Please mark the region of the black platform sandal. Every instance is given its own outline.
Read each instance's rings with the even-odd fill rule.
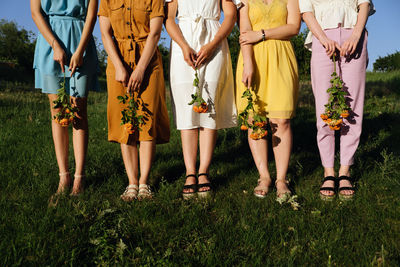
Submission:
[[[195,196],[196,196],[197,190],[197,178],[195,174],[188,174],[185,179],[187,179],[189,177],[195,177],[195,181],[196,180],[194,184],[186,185],[183,186],[183,190],[182,193],[183,199],[189,199]],[[191,191],[187,192],[183,191],[186,189],[191,189]]]
[[[331,201],[335,198],[336,192],[336,184],[337,180],[332,176],[328,176],[326,177],[325,177],[322,183],[323,184],[327,181],[333,181],[334,183],[334,187],[323,187],[321,186],[319,190],[320,191],[319,194],[322,200],[327,201]],[[333,192],[333,194],[331,195],[322,194],[321,191],[326,191]]]
[[[340,176],[337,180],[338,187],[338,191],[339,199],[343,201],[352,200],[352,199],[354,196],[356,188],[354,186],[354,179],[348,176]],[[352,185],[350,186],[344,187],[340,187],[340,181],[342,181],[343,180],[347,180]],[[353,191],[353,193],[351,194],[343,194],[340,192],[347,190]]]
[[[199,197],[204,198],[208,197],[212,191],[211,184],[209,181],[208,183],[198,184],[197,193]],[[197,175],[199,176],[197,177],[202,176],[207,176],[208,179],[209,175],[208,173],[201,173]],[[205,190],[199,190],[203,188],[208,188],[207,187],[209,188]]]

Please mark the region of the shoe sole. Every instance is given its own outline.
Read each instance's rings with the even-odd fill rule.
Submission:
[[[335,195],[330,196],[321,194],[319,194],[321,200],[326,201],[333,201],[335,199]]]
[[[197,192],[197,196],[200,198],[207,198],[211,195],[210,191],[206,191],[204,192]]]
[[[254,193],[254,196],[258,198],[262,199],[266,198],[266,195],[258,194]]]
[[[342,201],[352,201],[354,196],[354,194],[350,195],[343,195],[339,194],[339,199]]]
[[[192,193],[188,193],[182,194],[183,199],[186,200],[192,199],[196,197],[196,193],[194,192]]]

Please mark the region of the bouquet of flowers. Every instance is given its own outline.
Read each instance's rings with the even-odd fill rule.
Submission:
[[[52,116],[56,123],[60,124],[63,127],[68,127],[70,123],[72,123],[74,119],[76,116],[76,112],[78,112],[78,108],[76,107],[72,107],[72,106],[69,100],[69,96],[66,94],[65,85],[65,73],[64,75],[64,80],[60,83],[61,87],[57,91],[57,99],[53,101],[53,108],[56,109],[60,109],[58,113],[56,115]]]
[[[138,111],[139,107],[140,104],[144,104],[142,100],[139,97],[135,99],[134,94],[132,93],[127,93],[123,96],[119,96],[117,97],[119,101],[119,102],[124,104],[128,103],[127,107],[122,110],[121,113],[122,114],[121,121],[121,125],[124,125],[124,127],[128,134],[133,134],[137,131],[141,131],[140,127],[144,125],[147,118],[143,115],[138,115]]]
[[[208,106],[204,99],[202,98],[199,86],[199,81],[197,69],[196,69],[195,73],[195,77],[193,81],[193,85],[196,89],[196,91],[195,93],[191,95],[192,99],[192,101],[187,105],[193,105],[193,110],[198,113],[206,113],[208,110]]]
[[[335,55],[333,55],[334,71],[331,76],[332,78],[330,81],[331,87],[327,89],[327,93],[329,94],[329,98],[328,102],[325,106],[325,112],[320,115],[321,119],[333,130],[339,130],[343,124],[343,118],[347,118],[351,109],[346,102],[346,97],[347,93],[343,89],[343,82],[341,78],[337,75],[336,70],[336,66]]]
[[[239,114],[239,121],[241,125],[241,130],[245,130],[252,129],[252,133],[250,134],[250,138],[256,140],[260,139],[264,137],[268,134],[267,128],[267,120],[266,116],[263,116],[255,112],[254,107],[253,93],[249,87],[243,92],[242,97],[247,99],[247,105],[245,109]],[[251,119],[248,118],[251,117]]]

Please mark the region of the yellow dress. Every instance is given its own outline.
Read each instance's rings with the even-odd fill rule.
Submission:
[[[298,80],[298,69],[293,47],[289,40],[274,40],[270,39],[253,45],[255,68],[252,88],[256,94],[255,109],[259,114],[272,118],[290,119],[294,116],[295,109],[297,102],[298,89],[299,85]],[[266,29],[275,28],[286,24],[287,20],[287,0],[274,0],[269,4],[264,3],[263,0],[249,0],[249,16],[253,31],[258,31],[262,29]],[[238,60],[236,76],[236,102],[239,113],[245,109],[247,103],[247,99],[241,97],[246,88],[242,82],[243,64],[243,59],[241,51]]]

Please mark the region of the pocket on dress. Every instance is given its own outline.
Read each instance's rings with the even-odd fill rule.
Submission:
[[[141,10],[139,11],[151,12],[152,8],[152,0],[135,0],[134,3],[134,9]]]
[[[144,26],[144,31],[148,33],[148,29],[150,21],[150,14],[152,9],[151,4],[151,0],[135,0],[134,3],[133,14],[134,18],[137,23],[138,24]]]
[[[122,36],[124,34],[120,32],[123,31],[126,22],[125,21],[125,15],[124,17],[125,8],[124,1],[122,0],[113,0],[109,2],[110,12],[110,17],[109,17],[114,33],[115,36],[118,37]]]

